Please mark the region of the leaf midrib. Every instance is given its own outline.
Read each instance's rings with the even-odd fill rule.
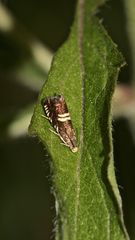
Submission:
[[[83,154],[84,133],[84,120],[85,102],[85,70],[83,58],[83,42],[84,24],[84,18],[85,0],[79,0],[78,4],[77,13],[78,16],[77,21],[78,45],[79,53],[80,67],[81,71],[82,87],[82,125],[80,133],[80,156],[77,161],[76,174],[77,178],[76,179],[77,184],[76,187],[76,192],[75,211],[75,216],[74,221],[75,223],[74,240],[77,240],[78,224],[78,216],[79,208],[80,190],[80,174],[81,168],[80,170],[81,161]],[[109,240],[111,235],[110,234],[110,226],[108,229],[108,235],[107,239]],[[109,212],[108,207],[106,201],[104,201],[108,214],[109,217]],[[99,181],[99,179],[98,181],[101,188],[101,192],[102,190],[104,195],[104,190],[101,185]],[[108,218],[109,224],[110,225],[110,217]],[[96,168],[95,170],[95,175],[96,173]],[[93,167],[94,169],[94,164]],[[98,180],[98,176],[97,178]]]
[[[78,42],[79,56],[81,73],[82,85],[82,122],[80,134],[80,156],[77,161],[76,174],[77,177],[76,182],[77,180],[76,193],[75,210],[75,217],[74,221],[75,223],[74,240],[78,239],[77,238],[78,226],[78,221],[77,223],[78,217],[79,206],[80,192],[80,165],[82,157],[83,152],[83,148],[84,130],[84,82],[84,76],[85,74],[83,62],[83,46],[82,48],[83,40],[83,36],[84,28],[83,24],[84,20],[84,8],[85,0],[79,0],[78,3],[76,16],[77,18],[77,26]]]

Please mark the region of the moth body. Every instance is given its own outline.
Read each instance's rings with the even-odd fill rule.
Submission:
[[[55,96],[46,98],[44,102],[44,107],[45,113],[50,122],[64,144],[71,149],[72,152],[77,152],[78,150],[76,141],[76,137],[74,129],[72,123],[70,115],[68,111],[68,108],[63,95],[57,95]]]

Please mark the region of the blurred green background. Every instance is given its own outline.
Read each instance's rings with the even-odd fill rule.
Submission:
[[[38,139],[27,136],[27,129],[38,94],[46,78],[53,52],[55,52],[66,39],[68,36],[74,16],[76,0],[28,0],[30,1],[22,0],[3,0],[0,4],[0,91],[0,157],[1,161],[0,172],[1,195],[0,202],[1,209],[0,220],[0,239],[9,240],[28,240],[43,240],[54,239],[55,219],[55,204],[52,192],[51,174],[49,169],[50,159],[46,151]],[[135,193],[134,189],[135,177],[135,143],[132,128],[127,119],[123,117],[113,121],[113,135],[115,166],[117,178],[123,202],[124,216],[125,222],[131,239],[135,239]],[[119,78],[119,83],[125,83],[130,86],[133,75],[132,50],[130,44],[129,34],[127,30],[127,18],[125,4],[124,0],[111,0],[106,3],[97,13],[106,29],[125,57],[126,61],[129,64],[121,70]]]

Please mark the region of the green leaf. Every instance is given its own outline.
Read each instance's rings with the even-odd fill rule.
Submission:
[[[56,230],[56,235],[57,239],[78,240],[89,239],[100,240],[111,239],[120,240],[128,238],[123,222],[121,207],[121,201],[115,178],[113,162],[111,131],[111,113],[110,115],[111,100],[119,70],[124,61],[122,56],[118,51],[116,46],[111,40],[95,15],[96,8],[104,1],[79,0],[78,3],[75,20],[69,38],[66,42],[59,50],[55,56],[48,76],[48,80],[42,90],[37,103],[31,123],[30,131],[36,133],[47,148],[52,158],[53,180],[55,191],[57,211],[58,216]],[[70,149],[60,144],[60,140],[58,136],[49,131],[50,125],[49,121],[42,117],[43,112],[42,99],[48,96],[52,96],[55,94],[63,94],[67,102],[74,126],[78,136],[78,141],[79,151],[73,154]]]

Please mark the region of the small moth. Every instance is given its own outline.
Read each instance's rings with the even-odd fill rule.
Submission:
[[[65,145],[70,148],[72,152],[77,152],[78,150],[77,144],[76,141],[75,131],[73,127],[69,112],[68,113],[68,108],[63,95],[55,95],[57,96],[48,97],[44,100],[43,104],[46,116],[47,116],[47,120],[48,119],[55,130],[57,134]]]

